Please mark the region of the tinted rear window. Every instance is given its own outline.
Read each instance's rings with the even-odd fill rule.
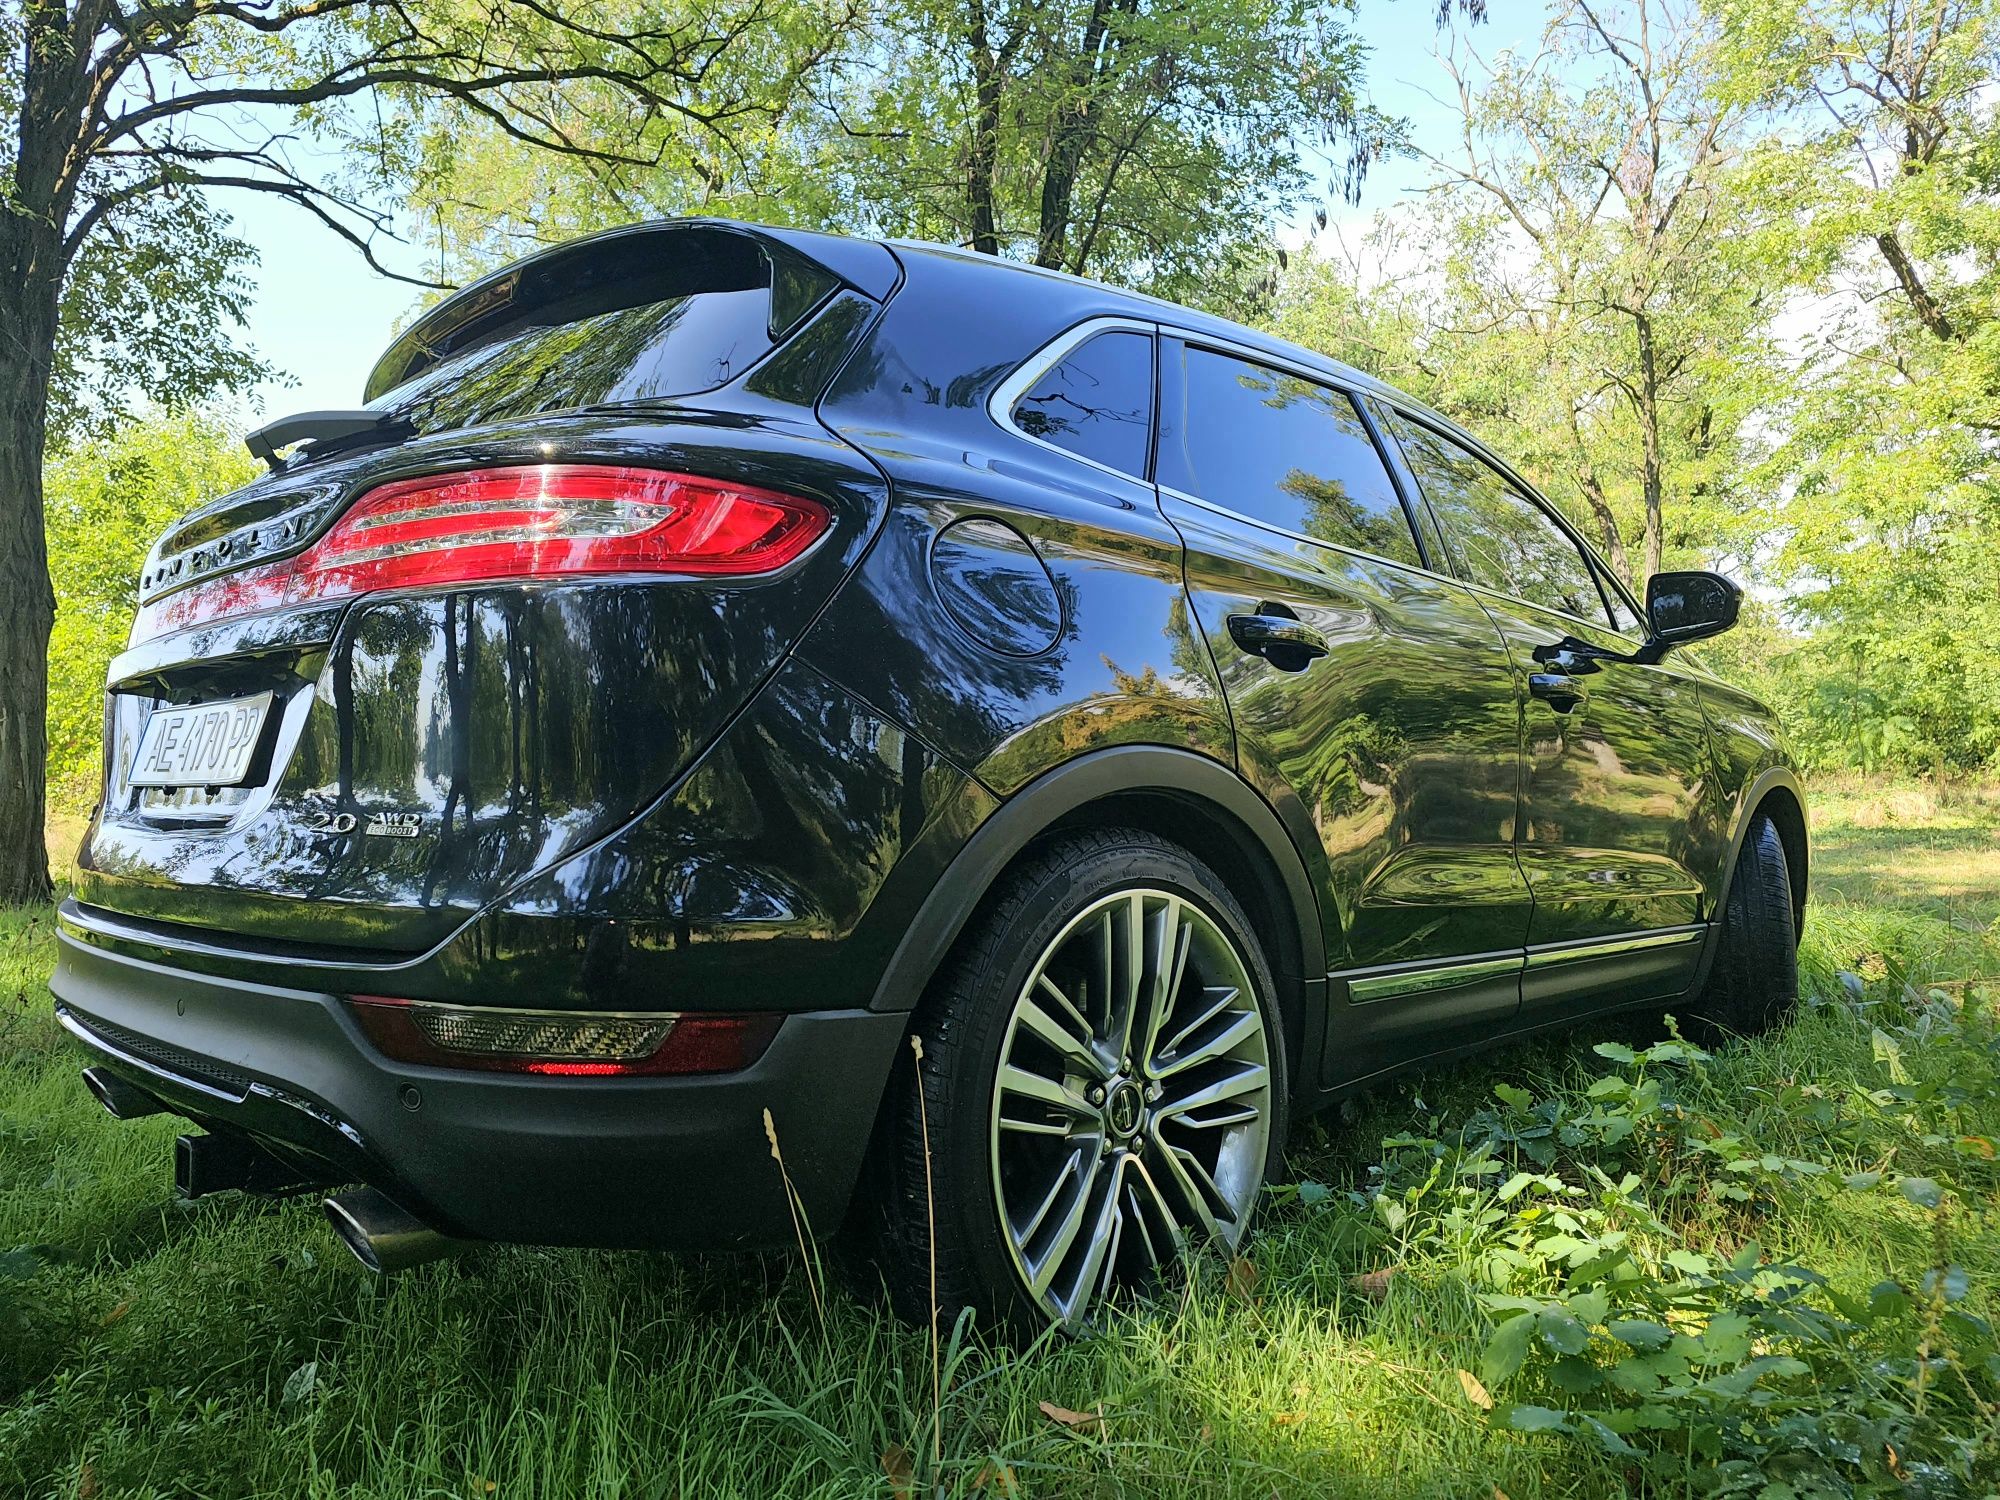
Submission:
[[[1338,546],[1413,565],[1421,562],[1407,516],[1381,457],[1352,400],[1342,392],[1296,376],[1208,350],[1188,348],[1185,355],[1185,410],[1173,441],[1163,436],[1159,481],[1266,524]]]
[[[418,431],[443,430],[578,408],[699,394],[730,382],[771,350],[771,290],[768,283],[755,288],[693,292],[545,326],[526,327],[448,358],[376,401],[375,406],[405,412]]]

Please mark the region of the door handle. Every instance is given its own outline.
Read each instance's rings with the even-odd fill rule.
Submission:
[[[1603,670],[1599,657],[1585,650],[1580,650],[1564,643],[1552,649],[1545,656],[1538,649],[1536,656],[1543,666],[1553,673],[1580,676],[1594,674]]]
[[[1326,639],[1317,629],[1293,617],[1259,613],[1227,616],[1228,632],[1239,646],[1285,670],[1302,670],[1315,658],[1326,655],[1329,649]]]
[[[1529,675],[1529,688],[1533,695],[1549,703],[1556,712],[1567,714],[1588,696],[1584,687],[1574,676],[1558,672],[1539,672]]]

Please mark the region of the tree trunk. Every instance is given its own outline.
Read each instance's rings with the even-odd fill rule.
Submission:
[[[11,294],[0,301],[0,768],[0,904],[45,900],[51,893],[45,837],[47,746],[47,659],[55,605],[49,574],[44,527],[42,472],[46,435],[47,395],[58,317],[60,240],[55,226],[18,212],[0,213],[0,271]]]
[[[1600,529],[1608,561],[1620,579],[1628,583],[1632,582],[1629,558],[1622,540],[1615,515],[1600,481],[1586,459],[1586,464],[1579,476],[1581,488]]]
[[[1643,544],[1644,579],[1632,580],[1641,585],[1661,568],[1663,556],[1663,467],[1657,350],[1649,316],[1642,312],[1636,318],[1640,370],[1638,410],[1643,435],[1642,484],[1645,510]]]
[[[1042,182],[1035,265],[1061,269],[1065,265],[1076,178],[1086,147],[1098,128],[1094,117],[1095,87],[1108,18],[1109,0],[1094,0],[1080,49],[1070,67],[1069,88],[1058,109],[1054,134]]]
[[[48,570],[42,478],[47,432],[48,400],[66,261],[64,239],[78,179],[78,132],[87,108],[90,49],[76,45],[72,21],[88,35],[98,23],[95,11],[72,18],[63,4],[33,0],[22,8],[25,39],[13,160],[0,162],[0,400],[0,904],[45,900],[51,893],[46,846],[47,664],[55,601]]]
[[[968,199],[971,211],[971,247],[978,252],[998,257],[1000,250],[997,227],[995,182],[1002,89],[1000,63],[992,48],[985,0],[967,0],[967,44],[970,52],[975,88],[975,108],[968,162]]]
[[[1568,407],[1569,423],[1578,458],[1578,481],[1602,535],[1608,560],[1623,581],[1632,583],[1631,567],[1616,517],[1589,453],[1581,428],[1577,410],[1573,404]]]
[[[1917,269],[1892,231],[1875,235],[1875,241],[1914,311],[1926,329],[1939,339],[1948,342],[1957,340],[1956,330],[1923,281]]]

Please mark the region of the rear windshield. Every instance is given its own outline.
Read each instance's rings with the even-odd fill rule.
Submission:
[[[554,326],[532,327],[452,356],[372,404],[377,408],[399,412],[419,431],[445,430],[583,407],[691,395],[719,388],[747,369],[774,347],[770,331],[770,287],[748,290],[701,292],[603,313]]]
[[[763,358],[833,285],[830,278],[786,264],[774,275],[772,260],[746,236],[692,233],[642,236],[555,264],[529,267],[507,301],[447,331],[438,346],[399,344],[410,377],[370,402],[371,409],[395,412],[419,432],[445,430],[580,408],[691,396],[726,385]]]

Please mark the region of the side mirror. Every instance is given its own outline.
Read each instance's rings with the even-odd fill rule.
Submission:
[[[1740,587],[1720,574],[1706,571],[1659,572],[1649,579],[1646,592],[1650,652],[1654,660],[1668,648],[1720,634],[1737,624],[1742,598]]]

